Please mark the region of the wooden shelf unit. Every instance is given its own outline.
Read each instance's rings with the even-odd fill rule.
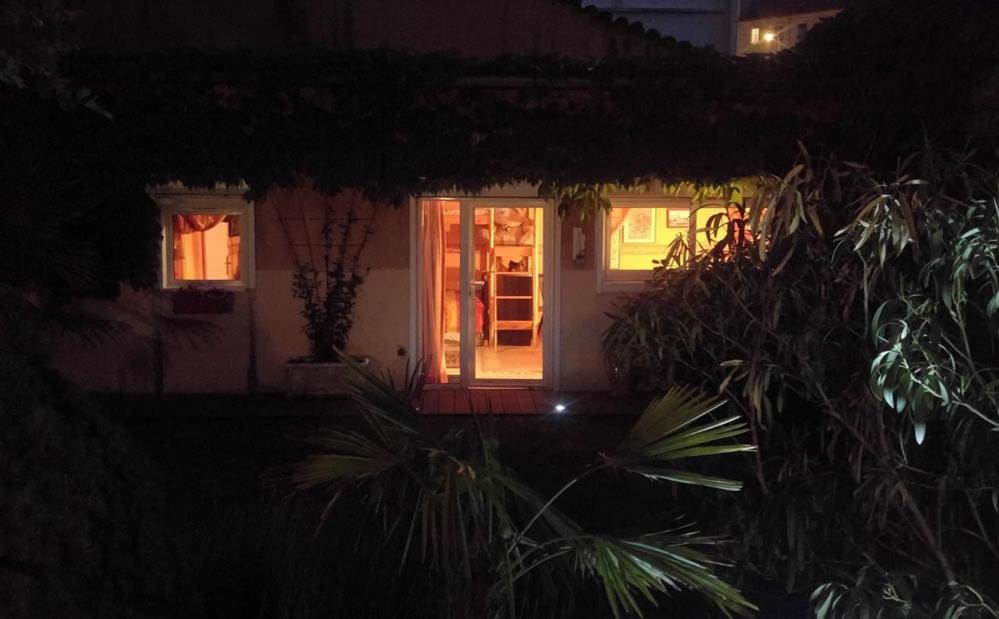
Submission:
[[[496,349],[500,344],[500,338],[507,339],[508,345],[535,346],[540,318],[540,285],[538,269],[540,256],[538,249],[539,232],[535,221],[534,232],[534,242],[530,244],[504,244],[496,242],[495,208],[489,208],[488,245],[487,257],[489,289],[490,342]],[[497,258],[501,258],[506,264],[511,257],[521,259],[528,256],[528,271],[501,271],[497,269]]]

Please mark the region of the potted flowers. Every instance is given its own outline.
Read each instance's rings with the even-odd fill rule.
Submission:
[[[354,322],[354,312],[358,292],[365,279],[368,270],[360,265],[360,259],[372,231],[374,205],[360,205],[360,199],[355,195],[345,204],[329,196],[323,196],[318,242],[308,245],[308,256],[299,257],[292,243],[295,262],[292,285],[293,296],[302,302],[303,331],[309,343],[310,355],[290,359],[286,365],[289,395],[323,395],[347,393],[351,388],[347,380],[350,371],[340,358],[346,349]],[[294,219],[307,228],[310,218],[305,216],[305,207],[300,196],[297,200],[302,216]],[[353,360],[366,366],[370,359],[360,356],[352,356]],[[282,223],[288,233],[287,217]]]

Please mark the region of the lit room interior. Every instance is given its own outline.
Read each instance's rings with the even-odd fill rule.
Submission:
[[[463,248],[471,253],[470,286],[472,290],[470,316],[474,341],[469,343],[474,349],[474,379],[502,381],[541,381],[543,361],[543,208],[476,206],[471,210],[474,220],[471,242],[462,243],[459,201],[425,200],[423,206],[423,250],[422,285],[425,355],[434,357],[432,351],[438,349],[444,360],[443,368],[435,361],[428,378],[432,382],[458,382],[462,374],[460,302],[463,287],[461,279],[461,253]],[[434,318],[436,279],[439,268],[443,270],[439,301],[441,322]],[[441,240],[434,238],[440,231]]]

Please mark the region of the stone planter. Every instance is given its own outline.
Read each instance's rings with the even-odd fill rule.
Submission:
[[[311,361],[307,358],[296,358],[286,363],[287,391],[289,396],[328,395],[339,395],[351,393],[351,388],[348,378],[352,372],[347,365],[339,362],[327,362],[323,363]],[[351,358],[366,368],[370,362],[369,357],[352,356]]]

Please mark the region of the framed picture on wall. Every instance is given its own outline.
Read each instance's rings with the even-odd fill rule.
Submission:
[[[667,218],[667,226],[671,228],[688,228],[690,221],[690,210],[686,208],[666,208]]]
[[[635,208],[630,210],[623,225],[623,243],[642,244],[655,243],[655,222],[656,208]]]

